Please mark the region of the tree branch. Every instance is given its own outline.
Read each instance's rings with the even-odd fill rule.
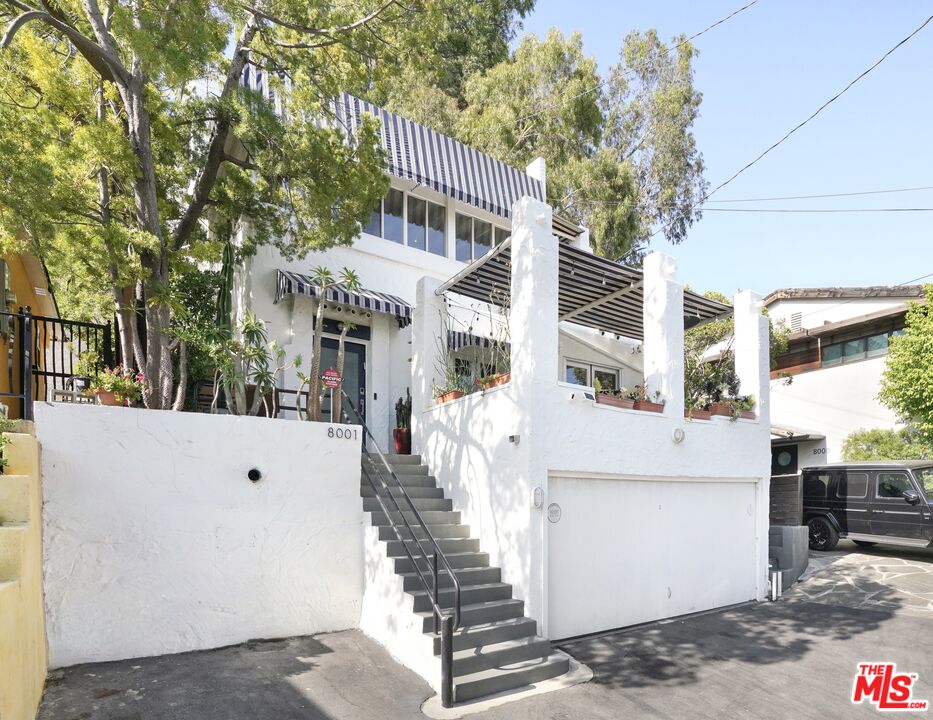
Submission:
[[[336,42],[333,36],[339,34],[348,32],[366,25],[375,19],[391,6],[400,4],[395,0],[388,0],[375,10],[362,18],[346,25],[327,29],[310,27],[275,16],[269,14],[253,6],[247,5],[240,5],[257,17],[279,26],[294,30],[315,37],[327,37]]]

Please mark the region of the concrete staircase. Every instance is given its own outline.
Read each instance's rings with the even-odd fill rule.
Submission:
[[[387,459],[455,571],[461,584],[461,626],[454,634],[453,674],[455,702],[463,702],[553,678],[569,671],[569,658],[562,653],[552,651],[550,640],[536,635],[536,622],[524,616],[524,601],[513,598],[511,585],[502,582],[500,569],[489,565],[489,555],[481,551],[478,540],[470,537],[469,527],[460,523],[460,516],[419,457],[391,455]],[[435,634],[431,598],[422,585],[411,559],[406,554],[377,498],[366,474],[367,458],[364,454],[361,493],[364,506],[381,547],[376,556],[389,564],[405,595],[400,612],[413,614],[409,625],[427,640],[421,652],[433,652],[436,663],[410,663],[414,670],[420,670],[436,688],[439,681],[440,636]],[[441,607],[450,608],[454,603],[454,593],[449,575],[442,572],[439,577]],[[417,539],[424,539],[423,530],[415,526],[414,513],[405,512]],[[413,552],[422,569],[430,576],[428,565]],[[401,492],[392,488],[391,492],[399,498],[399,505],[404,507]],[[410,538],[411,534],[405,528],[403,537]],[[414,540],[406,539],[407,544],[414,548]],[[438,676],[428,678],[436,669]],[[397,519],[398,511],[389,514]],[[392,479],[383,471],[388,483]],[[389,494],[382,488],[379,494]]]

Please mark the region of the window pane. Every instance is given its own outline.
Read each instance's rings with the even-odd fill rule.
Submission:
[[[423,250],[426,248],[426,201],[409,196],[408,201],[408,216],[407,229],[408,245]]]
[[[432,203],[428,203],[428,250],[432,253],[441,256],[446,256],[446,207]]]
[[[901,499],[905,491],[913,490],[913,487],[906,475],[901,473],[879,473],[877,481],[877,497],[889,499]]]
[[[859,473],[847,472],[844,483],[840,483],[837,492],[837,496],[855,499],[862,499],[867,498],[868,478],[868,473]]]
[[[842,360],[842,344],[826,345],[822,349],[822,362],[823,366],[832,366],[841,364]]]
[[[888,350],[888,337],[886,333],[870,336],[867,340],[867,357],[875,357],[886,354]]]
[[[509,237],[511,233],[507,230],[501,228],[495,227],[495,245],[498,246],[503,242]]]
[[[456,260],[468,262],[472,259],[472,217],[459,214],[456,214]]]
[[[403,219],[404,195],[401,191],[392,188],[384,200],[383,227],[383,237],[389,240],[399,243],[403,243]]]
[[[803,493],[806,498],[823,498],[827,497],[827,490],[830,480],[830,474],[805,474],[803,481]]]
[[[567,364],[565,374],[566,382],[569,383],[579,385],[588,385],[588,369],[584,366],[577,366]]]
[[[606,392],[615,392],[618,388],[618,373],[615,371],[594,368],[594,385],[597,379],[600,384],[601,391]]]
[[[486,222],[474,220],[474,242],[473,255],[474,259],[479,258],[491,249],[492,241],[492,225]]]
[[[862,359],[865,357],[865,338],[861,338],[856,340],[846,341],[843,345],[843,354],[845,362]]]
[[[363,228],[363,232],[373,235],[380,238],[382,234],[381,222],[382,212],[382,204],[381,200],[373,210],[368,223]]]

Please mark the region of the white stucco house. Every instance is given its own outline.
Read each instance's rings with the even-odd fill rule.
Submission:
[[[780,356],[771,376],[772,474],[795,473],[799,467],[841,461],[843,444],[848,435],[860,429],[892,429],[899,426],[896,415],[877,399],[891,336],[902,333],[908,302],[923,299],[923,285],[789,288],[775,290],[764,299],[770,318],[783,323],[789,331],[787,352]]]
[[[343,383],[372,433],[368,451],[390,449],[396,399],[412,394],[412,458],[387,456],[397,482],[405,486],[455,569],[462,586],[460,625],[454,640],[453,674],[457,701],[561,674],[567,663],[546,642],[766,598],[768,582],[769,399],[768,330],[758,295],[743,291],[730,307],[688,292],[677,282],[675,260],[655,252],[636,270],[593,255],[587,230],[557,216],[546,202],[546,168],[540,159],[522,170],[384,110],[345,95],[337,105],[349,126],[364,112],[380,118],[392,187],[352,246],[333,248],[290,263],[268,246],[249,259],[237,276],[236,305],[253,309],[290,356],[309,356],[318,289],[308,276],[313,266],[354,269],[365,289],[353,294],[340,289],[327,295],[324,369],[333,363],[338,323],[349,320],[358,327],[350,333]],[[366,587],[360,626],[437,688],[442,668],[428,604],[415,565],[394,533],[389,515],[367,474],[383,472],[364,454],[363,501],[367,512]],[[735,356],[743,393],[757,398],[754,419],[689,420],[684,414],[683,335],[685,327],[733,312],[736,320]],[[505,350],[510,381],[439,404],[431,393],[449,364],[472,377],[483,375],[484,352],[492,345]],[[664,405],[659,413],[596,403],[594,383],[605,389],[642,385]],[[293,371],[285,371],[279,386],[287,391],[299,385]]]

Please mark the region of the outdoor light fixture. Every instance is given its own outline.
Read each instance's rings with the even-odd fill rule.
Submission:
[[[516,434],[512,435],[509,435],[508,438],[509,442],[516,445],[519,444],[520,440],[520,435]]]
[[[251,482],[256,483],[262,478],[262,474],[260,470],[256,468],[253,468],[248,471],[247,476]]]
[[[533,503],[534,507],[539,509],[543,507],[544,499],[544,490],[539,486],[534,488],[533,493]]]
[[[685,438],[685,432],[683,428],[677,427],[672,432],[672,439],[675,444],[681,444]]]

